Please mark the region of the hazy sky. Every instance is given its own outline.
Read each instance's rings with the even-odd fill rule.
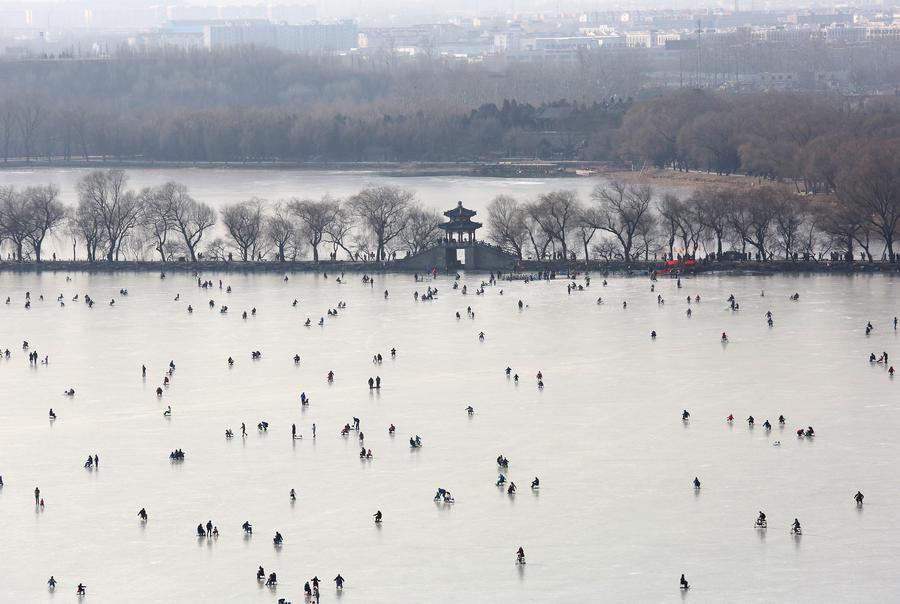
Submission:
[[[649,0],[449,0],[335,0],[0,0],[0,26],[20,27],[26,13],[31,8],[33,23],[42,23],[51,15],[55,15],[55,20],[79,21],[84,9],[91,9],[94,24],[100,27],[123,27],[150,26],[159,23],[159,15],[166,14],[157,7],[175,6],[256,6],[279,5],[311,5],[316,7],[316,16],[322,19],[353,18],[365,25],[403,25],[441,21],[454,17],[469,17],[541,11],[554,12],[560,10],[570,12],[616,8],[625,2],[632,5]],[[77,27],[81,23],[71,23]]]
[[[658,8],[702,10],[706,8],[722,8],[729,10],[733,8],[735,0],[326,0],[0,0],[0,19],[17,21],[27,8],[34,9],[36,19],[38,13],[46,13],[46,6],[64,7],[79,14],[83,8],[92,8],[97,22],[107,21],[98,16],[106,8],[107,18],[121,23],[122,19],[113,15],[131,10],[130,16],[142,20],[142,15],[161,14],[158,10],[148,10],[152,7],[175,6],[250,6],[283,5],[314,5],[318,18],[355,18],[365,25],[407,24],[441,21],[458,16],[464,17],[502,15],[542,12],[548,13],[563,12],[570,14],[594,11],[651,9]],[[784,6],[776,0],[759,0],[753,3],[756,8]],[[792,0],[795,10],[799,5],[825,4],[816,0]]]
[[[453,0],[449,2],[445,0],[0,0],[0,8],[12,8],[33,7],[50,4],[98,7],[109,6],[129,6],[142,7],[166,5],[173,6],[183,5],[200,6],[269,5],[294,5],[311,4],[316,6],[320,13],[331,14],[357,15],[372,12],[380,13],[389,12],[401,13],[410,11],[418,13],[456,13],[463,12],[487,14],[499,12],[545,10],[556,10],[579,11],[594,10],[629,4],[643,4],[646,0],[632,0],[624,2],[620,0]]]

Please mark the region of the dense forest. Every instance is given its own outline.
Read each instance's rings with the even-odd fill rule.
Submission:
[[[893,137],[900,127],[900,100],[892,96],[876,97],[779,93],[729,94],[689,89],[655,90],[644,88],[642,55],[625,53],[566,66],[510,64],[502,68],[427,60],[395,64],[356,63],[349,58],[292,56],[270,51],[246,49],[213,53],[122,54],[110,59],[0,62],[0,151],[3,161],[142,160],[199,162],[316,161],[464,161],[506,158],[573,159],[664,166],[682,170],[705,170],[723,174],[742,173],[797,182],[800,188],[815,192],[834,189],[835,153],[866,141]]]
[[[603,61],[562,69],[518,64],[499,71],[480,66],[436,61],[398,65],[355,64],[346,58],[295,56],[255,48],[235,51],[124,55],[102,60],[55,60],[0,63],[0,151],[5,159],[139,158],[177,161],[360,160],[452,160],[496,154],[533,154],[539,141],[526,140],[526,134],[544,128],[537,115],[545,104],[562,98],[591,100],[565,104],[576,113],[569,127],[591,132],[615,127],[624,108],[622,92],[638,89],[637,71],[627,69],[637,58],[611,63]]]

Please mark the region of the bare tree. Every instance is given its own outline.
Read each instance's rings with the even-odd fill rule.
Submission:
[[[507,195],[497,195],[488,206],[488,240],[506,250],[516,255],[519,259],[523,259],[523,249],[528,240],[528,231],[525,224],[525,210],[514,197]]]
[[[597,209],[593,207],[588,207],[580,210],[577,220],[577,232],[583,247],[585,261],[587,262],[590,258],[589,251],[589,245],[598,230],[596,226],[600,220]]]
[[[204,254],[207,259],[217,261],[224,261],[228,259],[228,247],[224,239],[220,237],[216,237],[206,245]]]
[[[4,158],[4,163],[8,162],[10,155],[13,150],[12,144],[14,135],[18,124],[18,108],[16,103],[11,99],[5,99],[0,104],[0,128],[2,128],[2,138]]]
[[[259,251],[264,223],[264,202],[257,197],[243,202],[226,206],[222,210],[222,220],[226,228],[228,235],[237,249],[243,261],[255,260]]]
[[[801,229],[807,217],[807,205],[801,197],[795,195],[791,197],[785,194],[777,197],[774,202],[774,214],[773,219],[774,229],[779,245],[784,252],[786,259],[790,260],[797,247]]]
[[[619,242],[622,247],[623,257],[626,261],[632,260],[632,251],[635,241],[635,237],[643,222],[650,219],[649,213],[653,192],[649,186],[629,186],[615,181],[606,186],[598,185],[592,193],[592,198],[599,204],[598,221],[596,227],[613,235]]]
[[[373,250],[373,243],[371,237],[371,233],[361,230],[357,230],[352,234],[351,245],[356,259],[373,260],[376,258],[376,254]]]
[[[102,219],[99,213],[89,201],[83,199],[79,203],[71,218],[70,231],[76,239],[81,238],[85,246],[88,262],[95,262],[98,258],[97,253],[105,243],[105,231]]]
[[[385,248],[387,244],[400,235],[406,225],[408,218],[408,210],[415,198],[414,192],[392,186],[380,186],[378,187],[368,187],[350,199],[350,206],[363,223],[373,234],[376,244],[376,258],[380,260],[386,260]]]
[[[729,227],[729,214],[733,201],[733,195],[729,190],[711,190],[695,191],[695,195],[698,196],[700,222],[715,239],[716,243],[716,258],[720,260],[723,252],[723,242],[727,236]]]
[[[289,206],[290,211],[302,222],[302,234],[312,249],[314,262],[319,262],[318,248],[323,241],[331,224],[335,221],[340,211],[340,202],[326,195],[320,201],[306,200],[292,200]]]
[[[847,165],[840,174],[838,181],[838,195],[847,202],[857,206],[870,225],[883,238],[890,261],[895,262],[893,244],[900,222],[900,139],[885,141],[874,141],[864,147],[847,160]]]
[[[769,258],[768,245],[771,233],[771,228],[775,215],[775,205],[778,194],[773,187],[756,187],[738,198],[743,201],[745,207],[746,227],[746,241],[757,249],[762,260],[766,262]]]
[[[747,245],[751,240],[751,233],[750,216],[746,201],[746,195],[735,193],[729,200],[728,215],[728,221],[729,231],[733,238],[732,242],[741,246],[741,252],[746,258],[747,252]]]
[[[107,247],[107,260],[117,260],[124,240],[138,223],[141,205],[135,192],[126,189],[128,177],[122,170],[113,169],[105,171],[93,171],[79,180],[77,187],[80,201],[90,205],[92,210],[98,216],[105,231],[105,240]]]
[[[673,259],[675,254],[674,249],[675,240],[679,230],[679,222],[684,211],[684,205],[680,199],[675,195],[671,193],[667,193],[657,202],[657,208],[661,219],[659,225],[663,231],[667,238],[668,256]]]
[[[339,249],[344,250],[347,254],[349,259],[353,260],[354,256],[354,252],[351,248],[353,235],[355,229],[355,225],[351,211],[339,204],[339,210],[334,219],[326,230],[327,242],[331,245],[333,258],[337,259],[337,253]]]
[[[23,248],[30,230],[30,217],[25,195],[13,187],[9,186],[0,188],[0,228],[3,232],[3,236],[11,241],[14,247],[14,255],[17,262],[23,262]]]
[[[546,256],[547,250],[552,240],[552,236],[546,229],[546,225],[550,221],[543,215],[547,208],[538,202],[532,202],[524,205],[524,227],[535,253],[535,259],[542,260]]]
[[[197,249],[205,232],[214,226],[216,222],[216,211],[208,204],[197,202],[190,196],[186,187],[177,183],[166,183],[164,187],[166,195],[170,201],[172,228],[182,236],[187,251],[191,261],[196,262],[198,258]]]
[[[60,190],[54,185],[28,187],[23,194],[27,203],[29,226],[27,238],[35,254],[35,261],[42,262],[42,245],[47,235],[64,222],[67,215],[67,209],[58,198]]]
[[[411,206],[408,211],[408,217],[405,227],[401,233],[399,238],[405,245],[410,254],[417,254],[432,246],[440,236],[440,230],[438,226],[441,222],[440,214],[436,211],[418,206]]]
[[[300,235],[297,223],[294,218],[294,213],[281,203],[277,203],[273,209],[272,215],[265,218],[265,235],[274,247],[277,259],[281,262],[285,262],[288,258],[295,259],[299,248],[298,243]]]
[[[138,200],[141,206],[141,226],[143,231],[151,240],[155,251],[159,254],[161,262],[165,263],[167,259],[167,240],[173,226],[172,207],[172,198],[166,190],[172,183],[168,183],[158,188],[144,188],[138,195]]]
[[[40,127],[46,117],[47,112],[42,102],[38,99],[29,99],[28,101],[20,103],[17,113],[22,144],[26,162],[30,162],[32,156],[35,156],[34,145]]]
[[[616,239],[608,237],[603,237],[592,246],[595,256],[604,261],[608,262],[621,257],[621,247]]]
[[[568,242],[571,231],[581,215],[581,204],[575,191],[567,190],[559,190],[540,195],[537,202],[541,209],[536,215],[547,233],[555,240],[560,243],[563,257],[568,259]]]
[[[123,240],[121,253],[124,259],[141,260],[146,260],[146,256],[150,247],[156,247],[149,240],[145,233],[140,229],[135,229],[130,235]],[[170,253],[168,249],[164,250],[168,254]]]
[[[684,253],[694,257],[704,235],[705,225],[702,215],[702,208],[699,197],[695,193],[682,203],[682,211],[679,217],[678,223],[678,228],[683,244]]]
[[[651,253],[655,256],[660,249],[659,243],[659,219],[650,213],[646,218],[640,221],[635,236],[635,246],[633,249],[633,257],[638,259],[642,253],[645,261],[648,261]]]
[[[854,244],[861,231],[865,230],[866,221],[856,205],[835,196],[821,201],[822,207],[822,215],[820,223],[821,230],[832,238],[836,245],[844,250],[843,259],[851,263],[854,257]]]
[[[811,259],[816,260],[816,250],[820,251],[820,255],[830,251],[834,241],[827,232],[824,227],[827,217],[827,205],[818,201],[807,203],[806,218],[798,234],[798,247],[804,254],[808,254]]]

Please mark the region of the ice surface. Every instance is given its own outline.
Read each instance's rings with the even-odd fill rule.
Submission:
[[[660,282],[652,294],[646,277],[594,276],[589,290],[567,294],[565,281],[502,284],[473,295],[483,275],[463,275],[469,295],[452,290],[451,276],[416,284],[410,275],[378,276],[370,288],[354,273],[340,286],[333,275],[203,275],[232,285],[233,293],[198,289],[191,276],[172,273],[164,280],[149,274],[22,274],[0,274],[1,341],[13,356],[0,362],[0,475],[0,552],[3,602],[71,602],[77,582],[87,584],[89,602],[302,602],[302,583],[316,574],[323,580],[323,602],[650,602],[893,601],[900,595],[900,514],[897,382],[867,360],[870,351],[895,353],[898,280],[892,276],[743,277],[711,276]],[[339,429],[357,416],[375,459],[361,462],[356,437],[341,438]],[[494,486],[501,452],[520,491],[514,498]],[[277,591],[262,587],[253,578],[258,564],[279,576]],[[210,519],[221,531],[217,541],[197,540],[195,526]],[[450,489],[458,502],[448,509],[431,501],[437,486]],[[154,395],[171,358],[178,367],[162,399]],[[788,427],[767,434],[760,424],[785,414]],[[22,340],[50,364],[29,367]],[[434,302],[414,302],[413,291],[440,288]],[[751,528],[759,509],[770,518],[766,533]],[[794,428],[814,425],[815,440],[797,440]],[[183,464],[171,465],[167,453],[180,446],[188,456]],[[365,381],[376,374],[384,379],[381,392],[370,393]],[[314,324],[341,300],[348,306],[336,317]],[[100,456],[98,472],[81,468],[89,452]],[[794,516],[805,528],[799,540],[787,534]],[[47,502],[42,513],[32,504],[35,485]],[[348,582],[339,597],[331,581],[339,572]],[[518,387],[503,374],[507,364],[522,376]],[[70,300],[77,293],[95,298],[95,308]],[[734,292],[742,311],[730,313],[725,299]],[[526,548],[527,566],[513,564],[518,546]],[[231,308],[225,316],[207,306],[210,298]],[[408,437],[421,434],[425,447],[410,451]],[[681,572],[693,583],[688,594],[677,589]],[[685,296],[702,295],[687,319]],[[250,540],[240,534],[245,519],[256,527]],[[277,552],[270,541],[277,529],[286,541]],[[51,574],[61,582],[54,595],[44,585]],[[862,510],[851,499],[858,489],[867,496]],[[135,514],[144,506],[151,517],[143,527]],[[539,494],[527,488],[536,474],[542,480]],[[240,312],[256,306],[258,315],[242,321]],[[299,407],[300,391],[312,397],[309,408]],[[536,371],[544,372],[545,390],[536,389]],[[265,435],[254,429],[260,419],[271,423]],[[380,508],[385,522],[376,528],[371,517]],[[764,312],[774,312],[775,328],[767,328]],[[751,413],[758,421],[753,431],[742,421]],[[30,311],[23,305],[26,290],[34,298]],[[379,351],[386,358],[380,367],[370,360]],[[291,441],[292,421],[304,439]],[[690,483],[696,475],[703,483],[697,494]],[[224,439],[227,426],[239,435]]]
[[[194,198],[216,207],[256,197],[274,201],[296,197],[316,199],[327,194],[340,198],[347,198],[367,186],[393,185],[413,190],[424,205],[443,212],[462,200],[466,206],[479,212],[479,216],[486,219],[485,212],[488,203],[498,194],[514,195],[522,202],[556,189],[570,189],[578,192],[586,203],[594,186],[608,181],[600,178],[566,177],[543,179],[513,179],[492,177],[446,176],[385,176],[374,172],[249,169],[175,168],[168,167],[164,169],[139,168],[127,169],[131,187],[137,189],[147,186],[158,186],[171,179],[185,184]],[[85,168],[36,168],[19,170],[0,170],[0,186],[13,185],[19,187],[52,183],[60,187],[60,197],[65,203],[73,204],[77,202],[76,182],[92,170]],[[687,195],[691,189],[687,186],[664,188]]]

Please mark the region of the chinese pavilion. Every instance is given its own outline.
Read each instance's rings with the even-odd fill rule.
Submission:
[[[463,207],[461,200],[456,207],[443,213],[450,220],[446,223],[437,226],[447,233],[447,242],[452,243],[475,243],[475,231],[483,225],[472,220],[476,212]]]

